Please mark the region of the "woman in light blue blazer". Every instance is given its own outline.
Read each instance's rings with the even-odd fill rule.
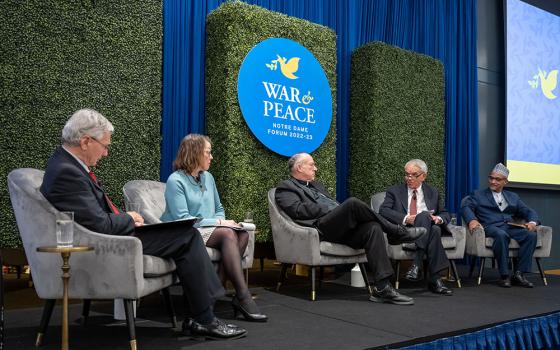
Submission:
[[[247,232],[239,229],[239,224],[232,220],[226,220],[224,209],[221,203],[213,176],[208,172],[212,159],[210,139],[205,135],[190,134],[183,138],[173,165],[175,171],[168,177],[165,194],[166,208],[160,220],[169,221],[192,217],[199,217],[203,219],[196,225],[207,247],[218,249],[223,257],[219,269],[232,283],[236,291],[236,295],[232,300],[232,306],[236,315],[239,311],[248,321],[266,322],[267,316],[262,314],[252,298],[244,279],[241,263],[241,257],[247,246],[249,237]]]

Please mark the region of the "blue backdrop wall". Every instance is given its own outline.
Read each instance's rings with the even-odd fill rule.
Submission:
[[[353,49],[374,40],[382,41],[406,49],[429,55],[442,61],[445,67],[446,101],[446,202],[450,211],[455,213],[461,199],[465,194],[478,187],[478,142],[476,36],[476,0],[449,1],[445,0],[368,0],[358,1],[336,0],[250,0],[245,2],[331,27],[337,34],[337,117],[337,198],[342,201],[347,195],[348,151],[350,57]],[[221,4],[224,0],[191,1],[163,0],[163,40],[162,147],[161,178],[164,182],[172,170],[172,162],[181,139],[184,135],[191,132],[204,133],[204,79],[205,23],[206,15]]]

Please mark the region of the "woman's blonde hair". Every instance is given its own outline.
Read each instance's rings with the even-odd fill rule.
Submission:
[[[206,141],[211,145],[211,141],[208,136],[197,134],[189,134],[183,138],[180,145],[175,159],[173,165],[174,170],[183,170],[185,173],[190,174],[201,164],[202,157],[204,156],[204,152]]]

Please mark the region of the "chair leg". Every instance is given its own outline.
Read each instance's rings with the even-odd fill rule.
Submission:
[[[310,273],[311,285],[311,300],[314,301],[315,301],[316,297],[316,293],[315,278],[316,270],[315,266],[310,266],[311,274]]]
[[[469,276],[468,274],[469,279],[472,278],[475,266],[476,266],[476,262],[477,258],[473,256],[470,256],[470,263]]]
[[[461,281],[458,273],[456,265],[454,260],[450,260],[450,263],[452,272],[457,284],[457,287],[459,288],[463,287],[461,285]]]
[[[45,335],[56,301],[56,299],[46,299],[45,303],[39,329],[36,340],[36,346],[38,347],[42,345],[43,343],[44,333]]]
[[[264,270],[264,257],[261,257],[260,260],[260,272],[263,272]]]
[[[541,259],[536,257],[535,259],[540,273],[542,279],[545,286],[547,286],[547,279],[541,264],[540,260]]]
[[[87,321],[89,314],[91,303],[91,299],[83,299],[82,316],[82,325],[85,326],[87,325]]]
[[[247,286],[249,286],[249,269],[247,268],[248,269],[244,269],[245,275],[245,281]]]
[[[131,350],[137,350],[137,346],[135,332],[135,326],[134,311],[133,300],[131,299],[124,299],[124,305],[126,317],[126,321],[129,333],[129,341]]]
[[[477,285],[479,285],[481,284],[482,274],[483,276],[483,271],[484,267],[485,259],[484,257],[481,257],[480,264],[479,272],[478,276]]]
[[[282,265],[280,273],[279,280],[277,284],[276,291],[278,292],[282,284],[284,283],[288,264],[284,263],[282,263]]]
[[[171,319],[172,327],[172,328],[177,329],[178,327],[177,319],[175,313],[174,307],[172,301],[171,295],[170,294],[169,287],[168,287],[161,290],[164,301],[165,304],[169,315]]]
[[[369,281],[365,265],[363,264],[365,263],[360,263],[358,264],[363,278],[367,289],[370,296],[372,295],[372,289],[370,284]]]
[[[396,277],[395,284],[395,289],[399,289],[399,284],[400,266],[400,260],[397,260],[396,263],[396,270],[395,279]]]

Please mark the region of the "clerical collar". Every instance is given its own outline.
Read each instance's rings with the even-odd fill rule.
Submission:
[[[310,182],[308,181],[301,180],[294,178],[293,179],[302,185],[309,187]]]

